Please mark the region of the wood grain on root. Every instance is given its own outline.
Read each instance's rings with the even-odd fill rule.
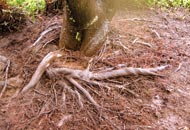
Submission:
[[[138,74],[145,75],[162,76],[156,72],[163,70],[169,66],[167,64],[166,66],[162,66],[154,68],[131,68],[133,67],[126,68],[122,68],[117,70],[113,70],[108,72],[91,72],[88,70],[80,70],[65,68],[52,68],[47,70],[47,71],[50,76],[50,77],[55,74],[55,75],[59,73],[63,74],[66,77],[77,78],[83,80],[100,80],[117,77],[121,76],[134,75],[140,75]],[[46,68],[50,65],[53,60],[57,58],[62,56],[62,52],[60,51],[54,51],[56,52],[51,52],[47,54],[37,68],[37,69],[33,75],[29,83],[23,88],[22,93],[33,87],[37,84],[40,79],[42,75],[46,70]]]
[[[61,51],[53,51],[55,52],[51,52],[46,55],[41,62],[37,68],[30,81],[22,90],[21,93],[24,93],[25,92],[36,85],[45,71],[46,71],[46,69],[51,63],[51,62],[57,58],[61,57],[63,54]]]
[[[52,76],[50,75],[61,73],[61,74],[69,76],[75,78],[87,80],[101,80],[111,78],[123,76],[134,75],[147,75],[158,76],[163,77],[163,75],[156,73],[163,70],[167,68],[169,66],[167,65],[164,66],[162,66],[154,68],[136,68],[130,67],[122,68],[117,70],[113,70],[106,72],[92,72],[84,70],[78,70],[67,68],[52,68],[48,70],[49,75]]]
[[[3,84],[5,85],[4,86],[0,94],[0,99],[3,95],[3,94],[5,91],[8,85],[8,75],[9,69],[11,62],[8,58],[5,57],[0,55],[0,62],[3,62],[7,64],[6,66],[5,75],[5,79],[4,83],[1,82],[0,83],[0,87],[2,83]]]

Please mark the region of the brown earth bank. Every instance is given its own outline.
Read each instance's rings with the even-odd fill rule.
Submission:
[[[190,130],[190,38],[189,34],[190,30],[190,20],[189,11],[184,9],[173,9],[169,10],[151,9],[153,10],[133,11],[122,11],[116,14],[111,23],[111,29],[100,58],[95,61],[89,70],[96,72],[113,70],[125,67],[137,67],[144,68],[155,67],[163,65],[169,65],[171,66],[167,69],[159,73],[165,77],[141,76],[126,76],[99,81],[99,85],[80,81],[82,85],[102,108],[99,113],[92,104],[71,84],[65,88],[58,83],[65,82],[60,75],[51,79],[46,72],[35,87],[23,95],[17,94],[30,80],[37,67],[45,55],[49,52],[57,50],[60,28],[57,28],[45,35],[36,46],[30,47],[35,42],[42,32],[53,26],[60,26],[62,23],[62,15],[46,16],[38,16],[34,23],[27,21],[25,27],[19,31],[0,35],[0,89],[2,94],[0,100],[0,130],[20,130],[24,129],[31,130],[69,130],[71,129],[76,130],[80,129],[85,130],[97,129],[110,130],[114,129],[129,130]],[[85,69],[90,58],[82,56],[79,52],[65,51],[63,57],[54,61],[51,67],[64,67],[76,69]],[[6,90],[2,93],[6,81],[7,85]]]

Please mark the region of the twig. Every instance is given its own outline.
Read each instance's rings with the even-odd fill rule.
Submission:
[[[108,117],[104,115],[102,115],[101,118],[103,119],[110,125],[117,130],[121,130],[118,126],[113,123],[109,118],[108,120]]]
[[[138,97],[136,98],[140,97],[138,94],[131,90],[127,88],[122,85],[114,85],[114,87],[118,87],[116,88],[124,90],[129,93],[135,97]]]
[[[115,40],[117,40],[116,43],[118,43],[118,44],[115,44],[116,46],[120,46],[123,51],[126,52],[129,51],[129,48],[123,44],[119,38]],[[112,43],[113,45],[114,43]],[[119,44],[119,45],[118,45]]]
[[[131,43],[135,44],[139,39],[140,38],[137,38]]]
[[[114,43],[111,43],[117,46],[120,46],[121,48],[124,52],[128,52],[129,50],[129,48],[125,45],[123,45],[125,44],[121,42],[120,38],[122,38],[121,34],[120,36],[119,34],[115,40],[116,43],[112,42]],[[117,43],[118,43],[118,44],[117,45]]]
[[[184,63],[180,63],[178,67],[175,71],[176,72],[178,72],[181,68],[183,64]]]
[[[140,42],[137,38],[137,40],[133,41],[133,43],[138,43],[146,46],[152,48],[153,46],[149,43],[141,41]]]
[[[62,127],[68,120],[71,120],[72,116],[73,115],[64,115],[57,125],[58,127]]]
[[[105,43],[102,47],[98,55],[90,60],[88,67],[90,71],[97,62],[98,64],[98,60],[99,62],[102,58],[103,60],[103,55],[106,51],[108,43],[109,44],[110,44],[110,40],[108,38],[107,36]]]
[[[121,41],[118,41],[119,45],[123,48],[124,51],[129,51],[129,47],[128,49]]]
[[[5,56],[1,56],[0,54],[0,62],[7,63],[8,60]]]
[[[36,46],[45,35],[50,32],[58,28],[61,28],[63,26],[57,25],[56,26],[52,26],[47,29],[48,30],[43,31],[40,35],[40,37],[38,37],[38,39],[29,47],[33,47]]]
[[[54,41],[57,37],[54,39],[54,38],[50,40],[45,43],[44,44],[42,47],[43,48],[48,44]]]
[[[7,82],[8,84],[8,75],[10,64],[10,60],[7,60],[7,65],[5,75],[5,79],[4,86],[0,94],[0,98],[1,98],[6,89],[8,85]]]
[[[121,19],[118,21],[140,21],[149,22],[153,22],[153,21],[145,19],[139,18],[130,18],[132,19],[126,18],[128,19],[124,18],[126,19]]]
[[[155,30],[150,30],[154,33],[155,33],[159,40],[160,38],[161,40],[161,37],[159,33]]]

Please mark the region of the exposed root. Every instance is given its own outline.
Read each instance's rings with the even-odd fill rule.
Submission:
[[[58,127],[62,127],[67,121],[71,120],[72,116],[73,115],[64,115],[57,125]]]
[[[168,66],[167,64],[166,66],[162,66],[154,68],[134,68],[130,67],[118,69],[119,70],[112,70],[108,72],[98,72],[96,73],[88,71],[78,70],[71,69],[67,68],[53,68],[48,70],[48,73],[53,76],[53,74],[61,73],[61,74],[69,76],[74,78],[90,80],[101,80],[116,77],[132,75],[147,75],[158,76],[163,77],[163,75],[156,73],[167,68]]]
[[[99,104],[95,101],[88,91],[83,88],[79,83],[72,78],[67,77],[68,82],[69,81],[81,91],[82,91],[82,92],[87,98],[96,108],[98,110],[100,108]]]
[[[115,42],[111,43],[117,46],[121,46],[119,47],[125,52],[129,52],[130,50],[121,40],[122,36],[121,35],[117,35],[119,36],[115,39]]]
[[[83,87],[78,81],[78,80],[88,82],[86,83],[98,85],[101,80],[118,77],[122,76],[135,75],[143,75],[160,76],[162,77],[163,75],[157,73],[160,71],[165,69],[169,66],[167,65],[154,68],[135,68],[129,67],[121,68],[117,70],[111,70],[99,72],[94,72],[90,71],[90,67],[92,64],[93,59],[90,62],[87,68],[88,69],[83,70],[66,68],[47,68],[51,63],[53,60],[57,58],[62,56],[64,54],[60,51],[56,51],[54,52],[50,52],[50,53],[46,55],[37,68],[30,81],[23,89],[20,93],[23,93],[27,91],[38,83],[43,73],[46,71],[50,78],[55,77],[62,75],[62,79],[66,81],[57,81],[58,85],[63,86],[63,88],[69,90],[67,91],[77,96],[78,100],[78,103],[81,109],[85,108],[84,107],[84,106],[81,94],[86,97],[95,108],[97,111],[97,115],[98,113],[103,120],[104,120],[114,128],[116,129],[120,129],[105,115],[101,113],[101,110],[104,110],[103,106],[99,105],[88,91],[88,90]],[[58,127],[62,127],[65,123],[67,121],[72,117],[71,115],[67,116],[69,117],[65,116],[59,121],[57,125]],[[130,93],[136,97],[139,97],[139,95],[132,91],[127,89],[124,90]],[[63,89],[62,97],[63,103],[63,105],[65,105],[66,96]],[[72,83],[73,87],[68,86]],[[74,86],[77,89],[73,89]],[[56,97],[56,91],[54,94],[55,94]],[[102,85],[100,82],[100,86]]]
[[[69,92],[73,94],[75,94],[75,91],[72,90],[70,86],[69,86],[63,81],[58,81],[57,84],[65,89]]]
[[[178,72],[181,68],[183,64],[184,63],[180,63],[178,67],[175,71],[176,72]]]
[[[0,98],[1,98],[6,89],[8,85],[8,75],[10,64],[11,63],[9,59],[5,59],[7,58],[3,56],[0,56],[0,61],[5,62],[6,60],[7,64],[5,72],[5,79],[4,86],[0,94]],[[0,82],[0,84],[1,84],[1,83]]]
[[[148,47],[153,48],[152,44],[146,42],[140,41],[137,39],[136,39],[132,42],[135,43],[141,44]]]
[[[138,21],[147,22],[154,22],[152,21],[147,19],[139,18],[133,18],[129,19],[122,19],[118,21],[135,21],[140,22]]]
[[[84,108],[83,101],[82,103],[82,98],[79,92],[75,90],[76,96],[77,94],[79,104],[82,110]]]
[[[8,60],[5,56],[0,55],[0,62],[7,63],[7,59]]]
[[[40,36],[30,47],[32,47],[36,46],[45,35],[50,32],[54,30],[62,27],[63,26],[57,25],[53,26],[50,27],[46,30],[41,33]]]
[[[127,91],[125,92],[129,93],[135,97],[138,97],[136,98],[140,97],[138,94],[131,90],[122,85],[114,85],[114,87],[115,87],[122,90]]]
[[[46,55],[43,59],[42,61],[37,68],[37,69],[33,75],[29,83],[22,89],[21,93],[24,93],[25,92],[36,85],[40,79],[42,75],[45,71],[48,66],[49,66],[51,62],[57,58],[61,57],[63,54],[61,51],[53,51],[55,52],[51,52]]]
[[[158,38],[159,39],[161,39],[161,37],[159,33],[155,30],[151,30],[153,34],[154,33]]]
[[[97,109],[100,108],[100,107],[92,97],[87,90],[86,90],[75,80],[73,79],[75,78],[88,81],[93,80],[101,80],[115,77],[131,75],[138,75],[140,74],[145,75],[162,76],[162,75],[155,73],[162,70],[163,70],[169,66],[167,65],[165,66],[163,66],[155,68],[149,68],[145,69],[139,68],[131,68],[133,67],[128,68],[124,68],[107,72],[100,72],[98,73],[90,72],[89,69],[83,70],[77,70],[66,68],[53,68],[48,70],[47,72],[50,76],[51,77],[59,73],[63,74],[67,80],[80,90],[87,98]],[[59,51],[55,51],[57,52],[51,52],[47,55],[45,57],[40,64],[32,77],[32,78],[28,84],[23,88],[22,93],[26,92],[26,91],[35,86],[40,79],[42,75],[46,69],[50,64],[52,60],[61,56],[62,56],[62,53]]]
[[[87,90],[84,89],[74,78],[80,79],[81,80],[91,82],[89,81],[98,80],[102,80],[117,77],[131,75],[137,75],[142,74],[140,75],[144,75],[163,76],[159,74],[156,72],[163,70],[169,66],[167,65],[165,66],[163,66],[155,68],[149,68],[145,69],[141,68],[131,68],[133,67],[126,68],[122,68],[117,70],[113,70],[105,72],[91,72],[89,71],[89,67],[85,70],[78,70],[66,68],[56,68],[48,69],[47,72],[48,73],[50,77],[57,75],[59,73],[64,75],[65,79],[66,79],[81,91],[87,98],[97,109],[100,107],[92,97]],[[40,79],[42,75],[53,60],[62,56],[63,54],[60,50],[59,51],[51,52],[47,54],[37,68],[37,69],[33,75],[29,83],[22,89],[21,93],[23,93],[25,92],[36,85]]]

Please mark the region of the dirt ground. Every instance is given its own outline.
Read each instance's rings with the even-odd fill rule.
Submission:
[[[79,103],[79,98],[76,93],[76,89],[72,85],[66,89],[58,85],[58,81],[62,81],[61,77],[49,78],[45,72],[42,77],[34,89],[21,96],[15,96],[30,80],[38,65],[43,58],[47,53],[58,49],[58,44],[60,29],[57,29],[47,34],[36,47],[30,48],[30,47],[40,35],[41,32],[54,25],[62,25],[62,15],[50,16],[39,16],[34,23],[28,20],[25,26],[17,32],[0,34],[0,56],[4,56],[10,60],[10,65],[7,70],[6,63],[0,62],[0,90],[2,91],[4,84],[3,82],[7,79],[8,86],[0,99],[0,130],[80,130],[110,130],[114,129],[129,130],[190,130],[190,46],[190,20],[189,11],[184,9],[170,10],[151,9],[153,10],[136,11],[123,11],[118,13],[111,22],[111,30],[108,36],[107,45],[104,50],[103,56],[92,66],[91,71],[107,71],[124,67],[140,67],[142,68],[155,67],[163,65],[169,65],[171,66],[167,69],[159,73],[165,77],[141,76],[127,76],[100,81],[101,86],[80,82],[83,86],[103,108],[98,115],[95,108],[84,96],[80,97],[84,104]],[[86,69],[89,58],[83,56],[78,52],[66,51],[64,56],[53,63],[50,67],[64,67],[82,69]],[[106,119],[99,118],[103,115]]]

